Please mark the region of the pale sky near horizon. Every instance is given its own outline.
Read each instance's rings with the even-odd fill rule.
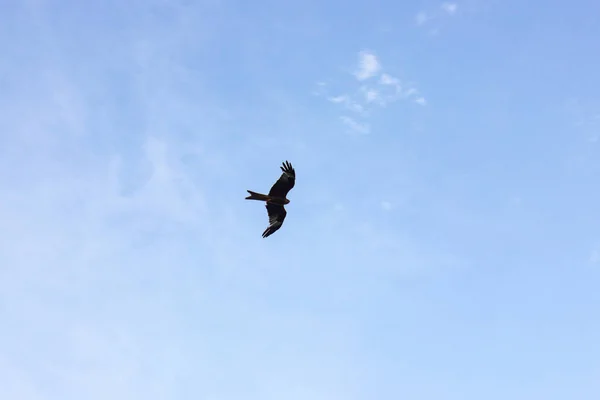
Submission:
[[[600,40],[600,3],[589,0],[530,2],[513,0],[417,1],[310,1],[156,0],[143,1],[5,0],[0,5],[0,400],[129,400],[133,399],[256,400],[406,399],[411,400],[596,400],[600,398]],[[247,189],[266,192],[278,177],[283,160],[292,162],[298,174],[283,228],[265,240],[260,237],[269,222],[263,204],[243,200]]]

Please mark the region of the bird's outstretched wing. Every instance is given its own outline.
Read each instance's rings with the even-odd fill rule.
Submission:
[[[279,179],[275,183],[271,188],[269,192],[269,196],[285,198],[290,190],[294,187],[296,178],[295,171],[291,164],[287,161],[285,161],[280,168],[283,172]]]
[[[287,213],[285,209],[282,205],[267,203],[266,207],[269,219],[269,225],[265,231],[263,232],[262,237],[265,238],[271,235],[281,227],[283,223]]]

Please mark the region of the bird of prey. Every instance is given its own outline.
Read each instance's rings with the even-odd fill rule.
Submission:
[[[246,191],[251,195],[244,199],[253,200],[265,201],[267,212],[269,219],[269,225],[263,233],[261,237],[266,238],[281,228],[287,213],[284,206],[290,202],[286,197],[288,193],[295,185],[295,171],[290,162],[285,161],[280,168],[283,172],[279,179],[273,185],[267,195],[262,194],[248,190]]]

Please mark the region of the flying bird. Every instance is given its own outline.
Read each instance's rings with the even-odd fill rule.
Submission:
[[[287,197],[288,192],[295,186],[295,171],[290,162],[285,161],[280,168],[283,172],[279,179],[273,185],[267,195],[262,194],[248,190],[246,191],[251,195],[244,199],[253,200],[265,201],[267,212],[269,219],[269,225],[263,233],[261,237],[266,238],[281,228],[287,213],[284,206],[291,202]]]

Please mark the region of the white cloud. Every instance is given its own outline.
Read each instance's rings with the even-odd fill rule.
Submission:
[[[380,78],[380,83],[386,85],[397,85],[399,84],[399,80],[385,73],[383,73]]]
[[[394,88],[395,92],[393,96],[394,98],[402,92],[402,86],[399,79],[385,73],[381,75],[379,82],[382,85],[390,86]]]
[[[366,134],[370,133],[370,126],[367,124],[358,122],[352,118],[347,116],[341,116],[340,119],[350,130],[357,133]]]
[[[420,105],[426,105],[426,99],[423,97],[417,97],[419,98],[415,99],[415,102]]]
[[[361,114],[365,112],[364,106],[354,101],[349,97],[346,95],[342,95],[340,96],[330,97],[329,100],[333,103],[339,104],[343,104],[348,110]]]
[[[356,78],[361,81],[368,79],[372,77],[378,73],[381,68],[380,64],[375,54],[371,52],[367,51],[360,51],[359,54],[359,62],[358,68],[355,73]]]
[[[343,103],[348,101],[348,97],[343,95],[339,95],[341,96],[331,97],[330,96],[329,100],[334,103]]]
[[[386,72],[383,72],[379,62],[374,55],[363,51],[359,53],[361,60],[361,68],[355,74],[360,82],[355,89],[351,87],[344,90],[345,94],[340,94],[327,97],[327,101],[340,106],[357,114],[364,118],[370,118],[373,116],[372,111],[377,108],[383,108],[387,107],[391,104],[414,95],[418,95],[418,91],[410,84],[407,84],[408,89],[404,90],[400,79]],[[360,123],[356,120],[346,116],[340,118],[345,125],[351,128],[352,131],[365,133],[370,131],[369,123]],[[416,99],[416,104],[425,105],[425,98]],[[369,83],[364,81],[368,78],[377,78]]]
[[[420,26],[426,23],[428,19],[430,19],[427,14],[423,11],[420,11],[415,17],[415,23],[419,26]]]
[[[361,114],[365,113],[366,111],[363,105],[359,104],[355,102],[351,102],[347,104],[347,108],[352,111],[356,113]]]
[[[457,10],[458,6],[456,3],[450,3],[446,2],[441,5],[441,7],[444,11],[450,15],[454,15]]]
[[[417,89],[413,88],[410,88],[403,93],[405,97],[408,97],[414,94],[416,94],[418,93]]]
[[[377,90],[369,89],[365,91],[365,98],[368,104],[369,103],[376,101],[379,97]]]
[[[428,25],[435,25],[432,27],[427,29],[428,33],[434,36],[438,34],[440,30],[440,24],[443,18],[447,18],[455,15],[458,8],[458,4],[449,2],[443,2],[439,7],[432,10],[423,10],[418,13],[415,17],[415,24],[419,27],[424,27],[425,24],[428,23]],[[438,23],[430,24],[428,22],[434,20]]]
[[[316,83],[316,88],[312,90],[312,95],[319,96],[325,95],[327,83],[322,81],[320,81]]]

